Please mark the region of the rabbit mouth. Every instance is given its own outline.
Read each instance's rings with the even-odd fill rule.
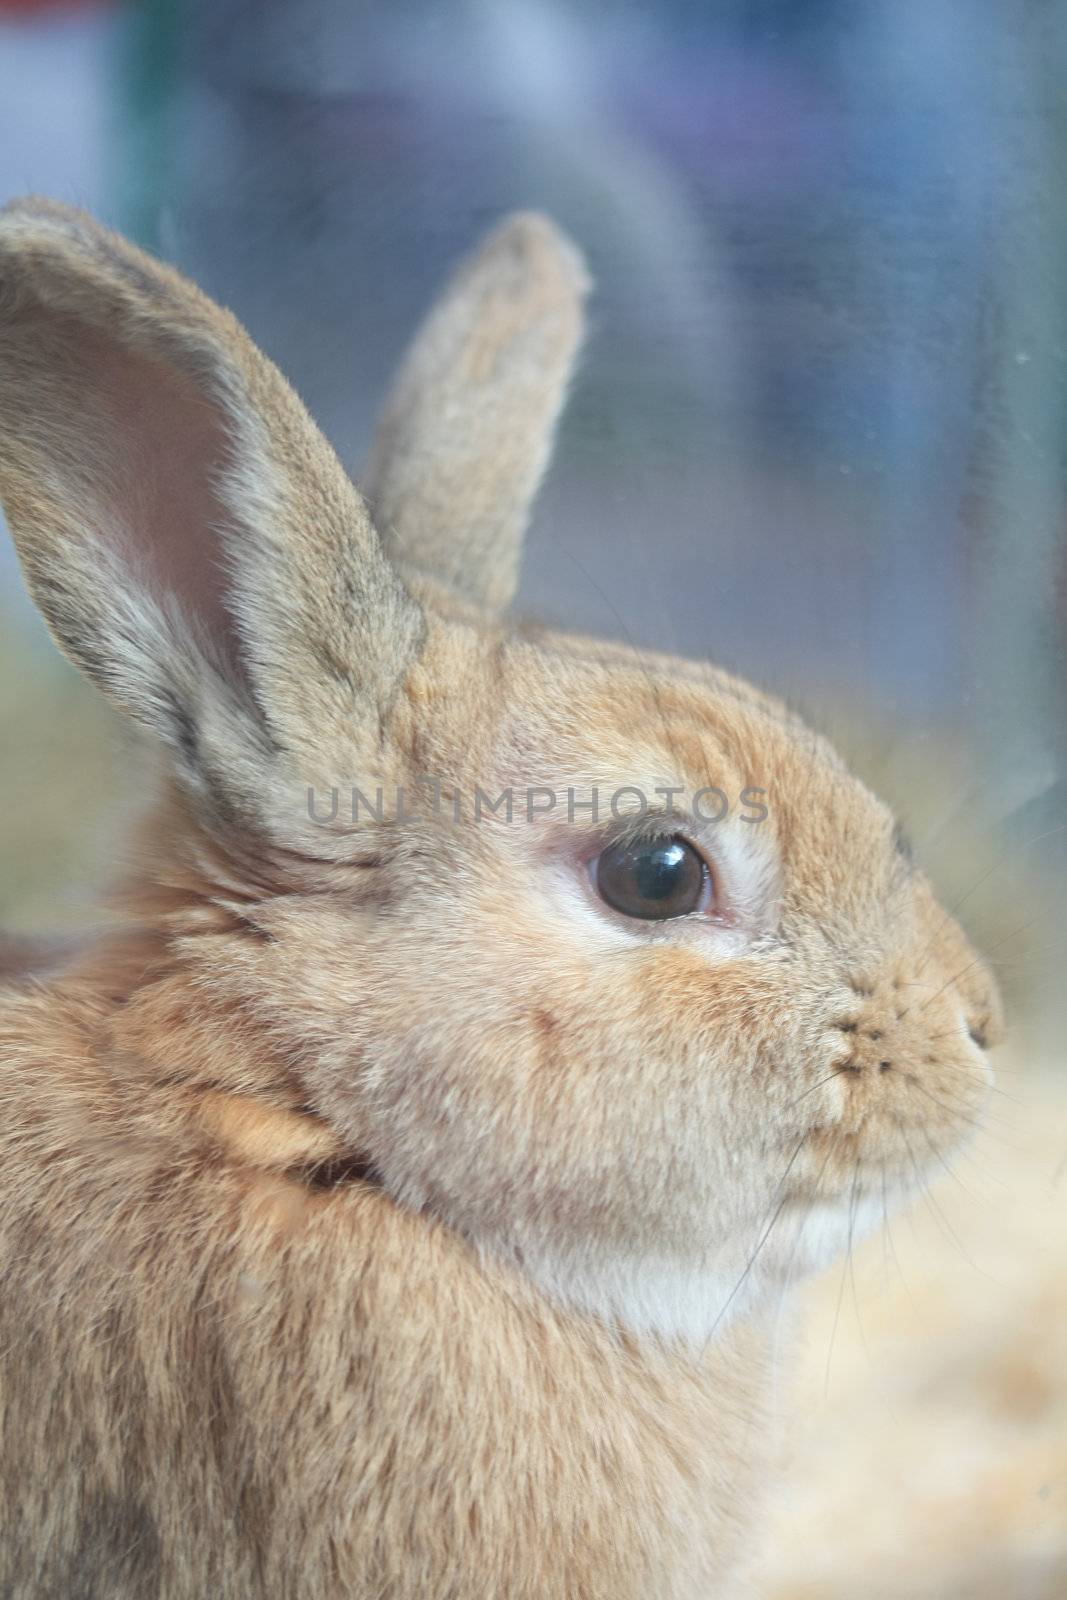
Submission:
[[[859,1218],[874,1207],[877,1222],[886,1220],[894,1210],[910,1203],[948,1169],[951,1153],[965,1141],[960,1129],[951,1129],[951,1136],[931,1136],[930,1131],[894,1120],[887,1139],[878,1127],[866,1126],[850,1130],[834,1127],[813,1129],[804,1142],[810,1170],[790,1186],[782,1202],[783,1211],[794,1216],[826,1212]]]

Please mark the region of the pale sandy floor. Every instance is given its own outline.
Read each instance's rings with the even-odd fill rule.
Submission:
[[[769,1557],[759,1575],[757,1594],[775,1600],[1067,1600],[1067,1062],[1056,1077],[1003,1076],[1004,1087],[1019,1103],[998,1098],[989,1132],[955,1165],[959,1183],[946,1176],[931,1197],[855,1250],[854,1271],[839,1267],[804,1290],[805,1348],[794,1394],[782,1394],[783,1410],[796,1405],[785,1481],[775,1509]]]

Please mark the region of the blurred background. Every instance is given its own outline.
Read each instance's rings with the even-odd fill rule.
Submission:
[[[788,696],[833,737],[905,818],[924,864],[1001,973],[1012,1021],[990,1133],[925,1205],[808,1293],[806,1347],[772,1549],[756,1591],[781,1600],[1062,1600],[1067,1593],[1067,1110],[1063,901],[1067,882],[1067,0],[1009,0],[969,8],[944,0],[391,0],[151,0],[124,5],[0,0],[0,199],[33,190],[83,205],[181,266],[236,312],[288,375],[356,476],[392,365],[446,270],[503,210],[544,207],[581,241],[597,279],[592,335],[533,531],[519,608],[546,619],[716,660]],[[82,926],[122,838],[121,810],[137,780],[133,747],[54,651],[30,610],[6,535],[0,541],[0,926],[16,931]]]

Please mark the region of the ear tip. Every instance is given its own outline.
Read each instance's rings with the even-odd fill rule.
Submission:
[[[82,211],[65,203],[46,196],[34,193],[13,196],[0,205],[0,214],[6,215],[11,214],[78,216],[85,215]]]
[[[81,227],[92,223],[91,217],[83,210],[44,196],[32,194],[13,198],[0,205],[0,226],[30,222],[59,223],[68,229],[72,224]]]
[[[483,248],[486,255],[509,255],[527,271],[540,277],[554,277],[562,280],[567,290],[579,300],[584,300],[593,285],[585,257],[578,245],[547,214],[533,210],[515,211],[504,217],[487,239]]]
[[[0,254],[3,258],[6,272],[32,276],[39,269],[41,256],[70,258],[72,253],[83,254],[85,250],[107,237],[107,231],[86,211],[46,197],[29,195],[14,198],[0,206]]]
[[[89,316],[91,321],[112,320],[115,298],[106,294],[114,285],[107,283],[107,264],[121,253],[123,244],[87,212],[51,199],[29,194],[0,205],[0,317],[6,327],[19,318],[30,303]],[[103,316],[101,291],[109,301]]]

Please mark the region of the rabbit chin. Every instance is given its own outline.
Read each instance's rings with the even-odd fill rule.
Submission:
[[[788,1201],[768,1228],[766,1219],[743,1245],[709,1252],[704,1260],[643,1257],[593,1249],[570,1252],[521,1250],[521,1270],[553,1301],[634,1335],[656,1337],[670,1342],[704,1347],[738,1320],[779,1304],[800,1278],[823,1269],[884,1222],[887,1212],[902,1196],[902,1192],[842,1198],[837,1201]]]

